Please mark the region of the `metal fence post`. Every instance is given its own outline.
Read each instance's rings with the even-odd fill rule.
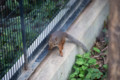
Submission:
[[[22,35],[23,47],[24,57],[25,61],[24,68],[26,71],[28,68],[28,62],[27,55],[26,44],[26,40],[25,31],[24,18],[24,11],[23,4],[23,0],[19,0],[19,4],[20,12],[21,26]]]

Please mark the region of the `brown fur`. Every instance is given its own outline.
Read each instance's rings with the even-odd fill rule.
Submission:
[[[69,39],[77,45],[83,48],[83,49],[86,53],[88,50],[87,49],[81,42],[74,38],[70,35],[65,32],[57,31],[53,33],[52,33],[49,40],[49,49],[51,49],[55,47],[58,47],[59,49],[60,55],[63,56],[63,52],[62,52],[65,41],[65,38],[68,38]]]

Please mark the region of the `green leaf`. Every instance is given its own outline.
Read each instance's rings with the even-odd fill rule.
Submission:
[[[84,56],[84,58],[90,58],[90,53],[86,53],[82,56]]]
[[[96,78],[99,79],[101,78],[101,74],[100,73],[96,73]]]
[[[69,77],[70,79],[75,77],[76,74],[72,73]]]
[[[81,68],[79,68],[79,71],[82,72],[84,70]]]
[[[90,68],[86,70],[90,73],[93,73],[94,72],[94,68]]]
[[[76,69],[78,67],[75,65],[73,65],[73,69]]]
[[[107,69],[108,67],[106,63],[105,65],[104,63],[103,68]]]
[[[92,80],[90,79],[84,78],[86,79],[83,80]]]
[[[78,75],[79,73],[79,68],[76,68],[74,74]]]
[[[88,67],[90,65],[88,63],[84,64],[84,65]]]
[[[89,67],[86,66],[82,66],[82,69],[85,70]]]
[[[99,79],[101,76],[102,75],[104,74],[98,70],[100,69],[91,68],[89,69],[88,70],[90,74],[91,72],[91,78],[92,80],[96,78]]]
[[[89,60],[88,59],[88,63],[93,64],[93,65],[96,64],[96,59],[92,58]]]
[[[81,78],[77,78],[77,80],[83,80]]]
[[[100,49],[96,48],[98,47],[93,47],[93,49],[95,52],[100,53],[101,52]]]
[[[92,78],[91,77],[91,73],[88,73],[85,78],[88,79]]]
[[[72,78],[71,80],[76,80],[76,78]]]
[[[78,70],[73,73],[77,76],[79,74],[79,70]]]
[[[76,71],[73,73],[75,78],[76,77],[77,77],[79,73],[79,72]]]
[[[76,68],[74,69],[79,71],[79,67]]]
[[[99,67],[98,63],[97,65],[95,65],[96,68],[100,68]]]
[[[91,78],[93,80],[97,77],[96,73],[92,73]]]
[[[83,78],[84,76],[85,75],[81,73],[80,72],[79,77]]]
[[[81,54],[77,54],[76,56],[77,58],[81,58],[83,56]]]
[[[98,73],[99,71],[99,69],[92,68],[93,70],[93,72]]]
[[[85,63],[83,59],[81,58],[82,59],[78,59],[76,62],[77,65],[81,65]]]

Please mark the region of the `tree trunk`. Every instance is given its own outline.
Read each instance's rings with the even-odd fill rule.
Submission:
[[[110,9],[109,22],[109,42],[108,57],[108,80],[120,80],[120,0],[109,0],[110,5]]]

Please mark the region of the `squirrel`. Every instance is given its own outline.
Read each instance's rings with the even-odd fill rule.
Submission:
[[[62,50],[65,42],[65,38],[67,38],[74,43],[79,46],[83,48],[82,49],[86,52],[88,52],[88,49],[84,46],[86,45],[84,45],[79,41],[73,37],[69,34],[65,32],[59,31],[55,31],[55,32],[51,34],[48,42],[49,48],[50,50],[54,48],[54,47],[58,47],[59,48],[60,56],[63,56],[63,54]]]

